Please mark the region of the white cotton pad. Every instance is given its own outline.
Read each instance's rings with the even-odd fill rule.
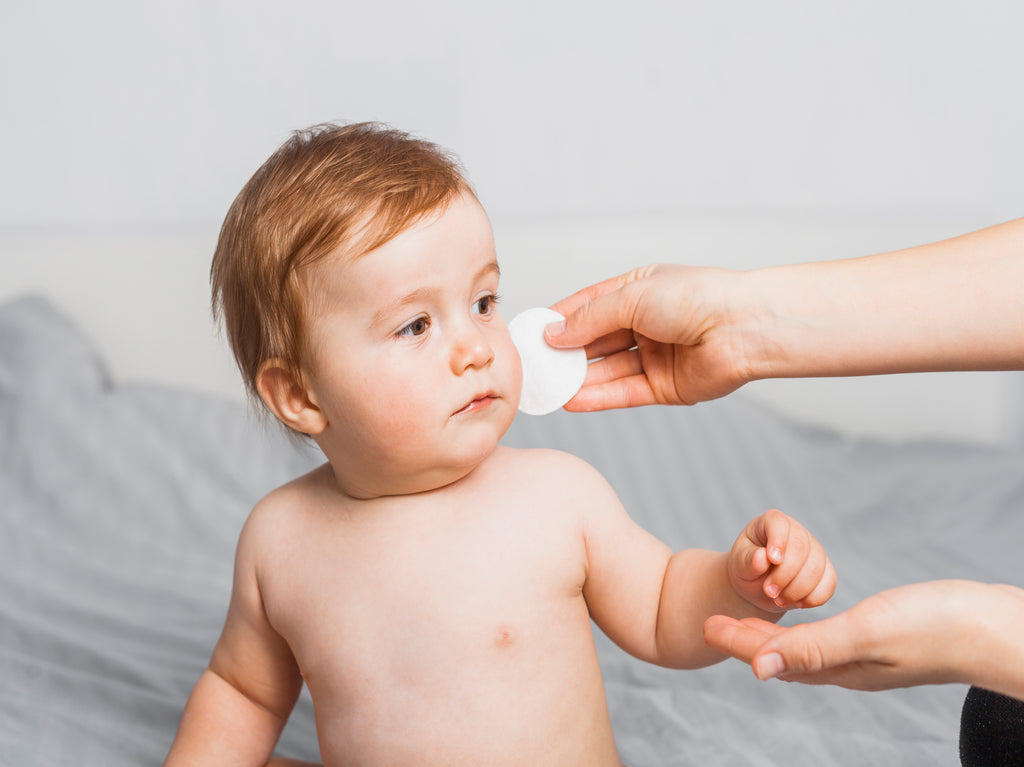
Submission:
[[[517,315],[509,324],[509,332],[521,358],[523,373],[523,382],[519,410],[529,415],[542,415],[550,413],[560,408],[573,397],[583,384],[587,370],[587,358],[583,348],[565,349],[555,349],[548,344],[543,334],[546,325],[564,319],[559,313],[546,308],[531,308]]]

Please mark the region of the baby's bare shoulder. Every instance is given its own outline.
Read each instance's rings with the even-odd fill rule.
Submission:
[[[328,464],[319,467],[276,488],[260,499],[251,512],[243,529],[243,539],[247,538],[278,537],[286,529],[301,524],[309,524],[317,509],[324,509],[331,487],[332,475]]]
[[[558,450],[542,448],[526,449],[502,447],[498,453],[503,463],[497,469],[507,482],[524,482],[528,486],[537,487],[549,492],[568,493],[576,497],[593,493],[604,495],[614,492],[599,471],[582,459],[572,454]]]
[[[520,469],[544,472],[552,471],[563,472],[567,471],[580,472],[597,472],[586,461],[570,453],[555,449],[545,448],[516,448],[501,446],[495,452],[493,456],[493,463],[500,464],[504,471]]]

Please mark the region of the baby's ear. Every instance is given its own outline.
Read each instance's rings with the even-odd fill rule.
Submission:
[[[323,413],[311,398],[308,390],[283,361],[275,358],[267,361],[260,368],[256,381],[256,387],[260,396],[269,409],[282,423],[296,431],[311,435],[320,434],[328,423]]]

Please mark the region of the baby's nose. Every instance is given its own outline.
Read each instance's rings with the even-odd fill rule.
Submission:
[[[470,323],[459,331],[453,343],[451,355],[451,363],[452,371],[458,375],[471,368],[477,368],[487,366],[494,358],[494,351],[488,340],[480,328],[476,327],[475,323]]]

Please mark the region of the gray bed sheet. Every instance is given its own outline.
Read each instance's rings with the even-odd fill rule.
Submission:
[[[228,601],[235,539],[250,508],[262,494],[322,460],[254,420],[241,405],[191,392],[139,384],[113,385],[91,341],[45,300],[29,297],[0,306],[0,747],[0,764],[27,767],[69,763],[100,767],[159,764],[173,737],[182,707],[218,636]],[[885,587],[942,577],[1024,584],[1024,452],[1018,449],[924,442],[896,445],[857,440],[801,426],[744,398],[741,394],[693,408],[652,408],[587,415],[520,416],[505,440],[509,445],[558,447],[583,457],[605,474],[637,521],[674,547],[727,548],[746,521],[770,507],[781,508],[806,524],[828,549],[840,576],[838,591],[829,605],[803,615],[824,618]],[[872,694],[757,681],[746,666],[732,660],[694,673],[660,669],[630,658],[595,631],[617,740],[623,759],[636,767],[680,765],[956,765],[959,711],[965,688],[956,684]],[[304,693],[282,739],[280,754],[317,759],[312,707]]]

